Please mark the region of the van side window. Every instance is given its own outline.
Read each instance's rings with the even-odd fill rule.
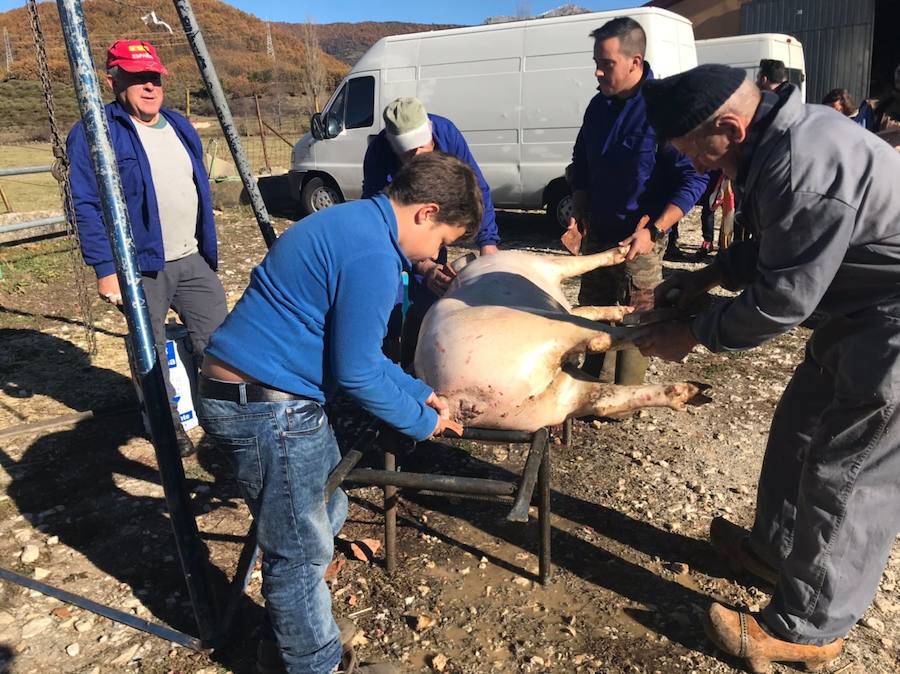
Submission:
[[[323,119],[326,129],[327,137],[333,138],[340,134],[343,128],[344,107],[347,87],[343,86],[334,99],[332,103],[324,114]]]
[[[788,81],[792,84],[799,86],[804,82],[805,78],[802,70],[794,68],[787,68]]]
[[[349,80],[347,88],[348,95],[346,104],[345,121],[345,128],[350,129],[371,127],[374,122],[374,103],[375,81],[373,76],[364,76]]]

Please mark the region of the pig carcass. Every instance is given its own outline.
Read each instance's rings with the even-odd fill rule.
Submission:
[[[577,368],[578,354],[614,350],[632,341],[643,329],[611,325],[632,310],[627,307],[571,307],[562,291],[561,280],[624,261],[624,248],[584,256],[541,256],[518,251],[504,251],[479,258],[462,267],[445,295],[428,310],[421,327],[414,363],[416,374],[449,402],[452,418],[467,426],[528,431],[562,423],[568,416],[603,416],[656,406],[680,409],[699,392],[699,386],[692,383],[655,384],[628,386],[604,384]]]

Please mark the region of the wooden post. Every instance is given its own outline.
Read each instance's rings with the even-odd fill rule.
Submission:
[[[271,168],[267,152],[265,130],[260,111],[258,95],[254,95],[255,104],[260,136],[264,161],[267,171],[271,172]]]
[[[0,198],[2,198],[3,203],[8,213],[12,213],[13,211],[10,203],[7,198],[1,186],[0,187]]]
[[[190,105],[191,101],[190,96],[190,89],[186,85],[185,90],[185,116],[189,119],[191,116],[191,109]]]

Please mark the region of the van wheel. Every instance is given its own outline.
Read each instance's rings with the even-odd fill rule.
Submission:
[[[566,184],[561,182],[556,185],[552,190],[549,198],[546,212],[549,224],[560,231],[567,229],[569,221],[573,214],[574,210],[574,205],[572,196]]]
[[[340,193],[330,184],[320,177],[312,177],[303,186],[300,196],[301,206],[308,215],[345,201]]]

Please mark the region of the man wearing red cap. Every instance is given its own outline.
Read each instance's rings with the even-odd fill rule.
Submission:
[[[165,318],[170,307],[175,309],[188,330],[195,355],[200,357],[212,332],[221,324],[227,313],[224,291],[216,273],[217,245],[210,190],[200,140],[190,123],[180,114],[162,107],[164,95],[162,77],[168,74],[153,46],[145,41],[118,40],[108,49],[106,67],[108,83],[116,98],[104,108],[121,179],[157,349],[165,363]],[[75,216],[84,259],[97,272],[99,297],[120,307],[122,299],[110,245],[103,223],[99,192],[82,123],[78,121],[69,134],[67,142]],[[172,411],[182,456],[193,452],[193,445],[183,430],[173,402]],[[175,393],[167,379],[170,398]]]

